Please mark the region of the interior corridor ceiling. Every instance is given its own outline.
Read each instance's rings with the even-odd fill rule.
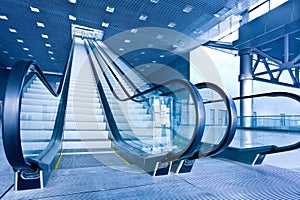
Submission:
[[[67,59],[72,40],[71,33],[71,24],[75,24],[101,30],[104,32],[103,40],[109,44],[117,53],[122,55],[134,66],[149,62],[166,64],[175,59],[174,54],[187,52],[211,39],[204,37],[204,33],[226,18],[231,15],[240,15],[258,0],[140,0],[136,1],[130,0],[117,1],[113,0],[63,0],[0,0],[0,63],[2,67],[12,67],[17,60],[24,59],[35,60],[44,71],[58,73],[62,72]]]

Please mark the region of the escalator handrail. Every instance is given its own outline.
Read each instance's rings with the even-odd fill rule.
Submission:
[[[145,75],[141,73],[134,67],[125,59],[123,57],[116,53],[116,51],[111,48],[103,42],[103,43],[107,49],[108,48],[113,54],[120,56],[119,57],[122,61],[124,63],[132,69],[135,70],[135,73],[141,76],[143,77],[141,78],[143,78],[145,82],[149,83],[153,86],[156,86],[154,85],[156,84],[152,83],[151,82]],[[114,60],[113,62],[116,64]]]
[[[162,160],[167,161],[176,159],[184,157],[190,157],[194,155],[201,141],[203,134],[204,130],[205,118],[205,113],[203,101],[196,87],[188,81],[180,79],[175,79],[168,81],[162,85],[158,85],[153,88],[144,91],[139,94],[130,97],[125,100],[130,100],[135,97],[151,92],[160,88],[165,87],[164,85],[168,85],[174,83],[178,83],[184,85],[188,89],[190,93],[194,103],[196,103],[195,110],[196,116],[195,128],[192,136],[190,142],[184,150],[180,152],[171,154],[167,154]],[[123,146],[125,145],[132,152],[141,153],[132,146],[125,142],[122,138],[118,128],[111,111],[110,106],[107,101],[100,82],[99,76],[96,71],[96,67],[93,62],[89,51],[86,46],[86,51],[88,55],[94,74],[97,84],[99,91],[101,99],[105,99],[102,102],[105,113],[107,116],[108,123],[111,129],[112,134],[114,138],[112,138]]]
[[[251,95],[239,97],[234,97],[233,100],[237,100],[253,98],[266,97],[287,97],[299,102],[300,104],[300,97],[299,95],[287,92],[269,92],[267,93],[263,93]],[[273,145],[273,146],[270,150],[259,153],[262,154],[269,154],[283,152],[293,150],[300,148],[300,141],[296,142],[296,143],[284,146],[279,147],[275,145]]]
[[[120,81],[117,77],[115,73],[112,70],[106,61],[104,60],[102,55],[96,50],[96,53],[95,50],[97,48],[93,48],[92,45],[89,40],[87,40],[90,48],[93,52],[99,65],[103,75],[107,82],[109,87],[113,94],[115,98],[116,98],[120,101],[126,101],[130,99],[136,102],[142,102],[142,100],[138,100],[133,98],[130,98],[130,94],[129,93],[125,88],[125,87]],[[113,76],[120,86],[121,88],[124,92],[127,97],[127,98],[122,99],[115,91],[111,83],[111,82],[108,77],[100,62],[101,59],[107,66],[110,71],[113,75]],[[142,98],[144,99],[143,96]],[[86,46],[85,48],[87,48]]]
[[[96,43],[97,47],[96,50],[97,48],[97,50],[101,55],[103,59],[108,66],[110,61],[111,64],[112,62],[113,67],[117,69],[124,77],[129,84],[129,86],[130,84],[137,93],[138,93],[142,92],[139,89],[130,79],[120,68],[115,62],[115,61],[112,60],[111,57],[109,57],[107,53],[101,49],[100,45],[96,42],[93,43]],[[103,53],[104,55],[103,57],[102,55]],[[108,61],[105,60],[108,59]]]
[[[237,114],[237,110],[234,102],[231,96],[230,95],[215,84],[208,82],[204,82],[202,83],[198,83],[194,85],[199,89],[209,88],[215,91],[222,97],[225,102],[228,111],[229,117],[228,121],[229,120],[225,134],[220,142],[216,145],[214,149],[207,154],[206,155],[206,156],[210,156],[221,152],[226,149],[233,139],[235,134],[236,129],[238,120]]]
[[[68,86],[66,82],[70,77],[71,64],[69,59],[66,64],[63,74],[61,78],[60,85],[56,92],[46,78],[43,72],[40,68],[37,63],[33,62],[34,61],[23,60],[16,62],[10,73],[6,89],[4,101],[2,125],[3,143],[4,148],[7,159],[10,164],[16,171],[37,169],[37,166],[32,164],[25,160],[22,149],[20,131],[20,117],[22,97],[24,87],[28,81],[27,77],[35,74],[51,94],[56,97],[62,96]],[[53,133],[52,138],[53,138],[62,133],[55,132],[56,130]],[[70,53],[73,51],[74,42],[73,40]],[[63,105],[59,104],[59,110],[62,109]],[[57,122],[58,115],[55,121]]]

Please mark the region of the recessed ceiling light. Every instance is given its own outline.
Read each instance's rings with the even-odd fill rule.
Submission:
[[[69,0],[69,2],[75,4],[76,2],[76,0]]]
[[[106,12],[108,12],[113,13],[115,9],[116,8],[107,6],[106,8]]]
[[[141,20],[145,21],[148,17],[147,15],[142,14],[141,16],[140,14],[139,20]]]
[[[55,54],[51,51],[48,51],[49,54]]]
[[[177,24],[172,22],[168,24],[168,27],[172,28],[176,26],[176,25]]]
[[[124,49],[123,48],[119,48],[120,51],[124,51]]]
[[[16,58],[12,57],[8,57],[13,60]]]
[[[3,15],[0,15],[0,19],[4,20],[8,20],[7,16]]]
[[[138,31],[138,29],[131,29],[132,34],[133,33],[137,33]]]
[[[51,60],[55,60],[55,58],[53,57],[51,57]]]
[[[72,15],[69,15],[69,20],[76,21],[76,17]]]
[[[37,26],[40,27],[45,27],[45,25],[43,23],[39,22],[37,22]]]
[[[21,39],[17,39],[17,42],[19,43],[23,43],[25,42]]]
[[[125,39],[124,42],[125,43],[129,43],[132,42],[128,39]]]
[[[193,33],[198,34],[202,33],[203,31],[201,29],[197,28],[198,29],[194,29],[193,32]]]
[[[13,33],[17,33],[17,31],[15,29],[9,28],[9,31]]]
[[[28,55],[29,57],[33,57],[33,55],[29,54]]]
[[[45,39],[48,39],[48,35],[44,34],[41,34],[41,37]]]
[[[145,55],[143,54],[145,54],[147,53],[143,51],[139,54]]]
[[[30,10],[33,12],[35,12],[39,13],[40,11],[38,8],[30,6]]]
[[[156,63],[158,61],[154,60],[153,59],[152,63]]]
[[[216,14],[213,15],[217,18],[220,18],[220,15],[216,13]]]
[[[157,35],[156,36],[157,39],[162,39],[163,37],[163,35],[159,34]]]
[[[190,5],[187,5],[183,10],[183,12],[188,13],[192,11],[194,7]]]
[[[2,50],[3,53],[8,54],[9,52],[4,50],[3,52]]]
[[[160,55],[160,58],[164,58],[166,56],[164,55]]]
[[[23,50],[25,51],[29,51],[29,48],[24,47]]]
[[[158,0],[150,0],[151,3],[158,3],[160,1]]]
[[[109,27],[109,23],[105,22],[102,22],[102,27],[107,27],[105,28]]]
[[[51,47],[51,44],[46,43],[45,46],[47,47]]]

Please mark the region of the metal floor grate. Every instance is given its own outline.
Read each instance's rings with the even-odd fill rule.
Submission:
[[[63,169],[57,170],[53,173],[46,187],[40,190],[23,191],[15,192],[12,190],[5,195],[4,199],[106,199],[300,199],[300,173],[295,171],[273,167],[265,165],[257,166],[250,166],[223,160],[216,159],[204,158],[196,161],[192,173],[159,177],[152,177],[146,173],[138,172],[133,173],[116,170],[105,166],[70,169]]]

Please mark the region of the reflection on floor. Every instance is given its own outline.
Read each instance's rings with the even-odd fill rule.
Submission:
[[[300,134],[295,132],[290,132],[270,131],[250,130],[246,130],[238,129],[230,146],[240,148],[247,148],[268,145],[276,145],[280,147],[296,143],[296,142],[300,141]],[[288,169],[300,171],[300,149],[292,151],[267,155],[263,163],[265,165],[270,165]]]

